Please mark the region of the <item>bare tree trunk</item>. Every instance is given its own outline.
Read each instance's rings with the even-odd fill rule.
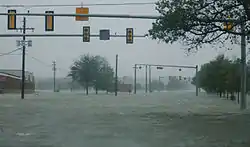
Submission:
[[[219,93],[221,99],[222,95],[222,92],[221,91]]]
[[[229,99],[229,94],[230,93],[226,92],[226,98]]]
[[[96,90],[96,96],[98,93],[98,88],[94,89]]]

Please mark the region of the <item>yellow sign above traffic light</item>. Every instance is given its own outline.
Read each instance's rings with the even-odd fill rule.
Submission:
[[[16,14],[16,10],[8,10],[8,30],[11,30],[16,29],[16,15],[13,14]]]
[[[54,31],[54,16],[50,15],[46,15],[45,18],[45,31]],[[54,11],[45,11],[46,14],[54,14]]]
[[[80,8],[76,8],[76,14],[89,14],[89,8],[85,8],[81,7]],[[89,17],[76,16],[75,19],[77,21],[88,21],[89,19]]]

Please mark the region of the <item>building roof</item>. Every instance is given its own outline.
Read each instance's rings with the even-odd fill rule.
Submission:
[[[10,75],[11,74],[1,73],[0,71],[0,76],[8,77],[16,79],[21,80],[21,78],[16,76]]]
[[[1,73],[14,76],[17,77],[21,77],[22,75],[22,70],[7,69],[0,69],[0,73]],[[30,71],[25,71],[25,76],[33,76],[33,73],[29,72]]]

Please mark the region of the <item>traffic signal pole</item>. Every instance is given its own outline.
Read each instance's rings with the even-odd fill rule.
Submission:
[[[53,68],[52,66],[53,74],[53,88],[55,93],[56,91],[56,61],[53,61],[52,64]]]
[[[151,85],[151,65],[149,65],[149,92],[151,93],[152,92]]]
[[[115,96],[117,96],[118,88],[118,55],[116,55],[116,62],[115,75]]]
[[[196,92],[196,96],[198,96],[199,90],[199,86],[198,88],[199,84],[198,71],[198,65],[196,65],[196,80],[195,78],[196,82],[195,80]]]
[[[145,93],[149,92],[148,91],[148,65],[146,65],[145,68]]]
[[[134,94],[136,94],[137,86],[137,80],[136,82],[137,78],[136,80],[137,73],[136,75],[137,68],[137,65],[135,63],[134,70]]]
[[[145,66],[147,68],[148,66],[149,72],[149,91],[152,92],[151,79],[151,74],[152,76],[151,72],[151,68],[152,66],[157,67],[166,67],[179,68],[183,68],[196,69],[196,76],[198,72],[198,65],[194,66],[190,66],[174,65],[168,65],[152,64],[135,64],[135,67],[138,66]],[[198,92],[199,88],[197,83],[196,86],[196,96],[198,96],[199,90]],[[136,68],[135,69],[135,76],[136,74]],[[199,80],[198,78],[197,76],[197,80]],[[147,73],[146,74],[147,76]]]
[[[245,27],[245,23],[242,22],[241,27],[241,33],[242,31],[241,40],[241,97],[240,106],[241,110],[242,110],[246,109],[247,105],[246,90],[246,75],[247,71],[246,66],[246,36]]]

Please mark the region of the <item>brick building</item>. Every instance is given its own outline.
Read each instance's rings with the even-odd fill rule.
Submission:
[[[21,79],[22,75],[22,71],[20,70],[6,70],[0,69],[0,93],[20,93],[21,91],[21,86],[22,82]],[[35,79],[33,73],[26,71],[25,74],[25,93],[34,93],[35,89]]]

